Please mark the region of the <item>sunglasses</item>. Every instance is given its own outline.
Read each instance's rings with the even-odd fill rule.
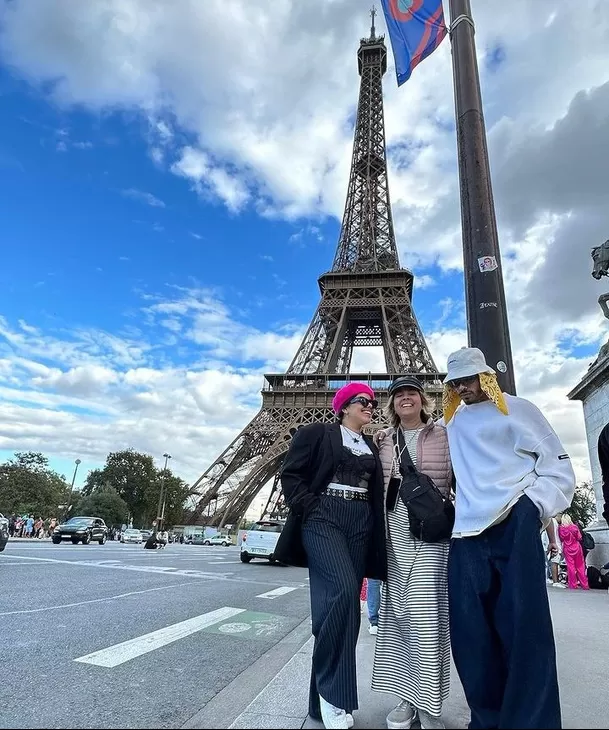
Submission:
[[[365,407],[371,406],[375,410],[378,406],[378,401],[375,399],[369,399],[363,396],[358,396],[353,398],[349,401],[349,405],[351,404],[358,403]]]
[[[477,375],[461,378],[449,381],[447,384],[450,388],[455,389],[459,388],[461,385],[468,386],[474,383],[478,377]]]

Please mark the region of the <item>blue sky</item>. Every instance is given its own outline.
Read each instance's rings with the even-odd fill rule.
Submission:
[[[4,259],[0,333],[0,458],[25,449],[45,451],[54,467],[71,477],[74,459],[82,458],[77,484],[113,450],[131,446],[160,456],[169,449],[174,470],[189,481],[197,477],[257,413],[262,374],[286,368],[318,304],[317,277],[332,266],[347,185],[358,84],[356,54],[359,38],[368,30],[367,3],[345,20],[346,0],[301,6],[287,1],[271,15],[265,3],[230,0],[232,27],[219,2],[184,1],[179,10],[170,2],[50,0],[34,12],[30,3],[17,0],[0,6],[0,199]],[[598,191],[606,175],[596,153],[584,150],[568,164],[555,153],[598,135],[600,148],[609,111],[607,51],[602,39],[609,13],[598,9],[592,34],[582,37],[593,10],[555,10],[550,0],[517,0],[520,25],[499,0],[475,4],[478,46],[519,391],[544,408],[585,478],[588,466],[581,406],[564,397],[585,371],[607,334],[595,300],[603,289],[589,278],[589,250],[609,229],[606,202]],[[392,65],[384,80],[390,187],[402,265],[416,271],[414,306],[439,368],[449,352],[465,343],[458,191],[449,46],[446,40],[398,93]],[[566,42],[587,48],[569,65],[561,50]],[[360,362],[368,368],[379,366],[378,353],[363,353]],[[568,270],[572,282],[568,289],[557,284]],[[97,43],[82,43],[91,32]]]

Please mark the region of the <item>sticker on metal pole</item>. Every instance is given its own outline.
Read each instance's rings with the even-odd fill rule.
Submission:
[[[507,371],[507,366],[505,362],[501,361],[499,361],[496,366],[498,371],[502,373],[508,372]]]
[[[484,256],[477,259],[480,272],[485,273],[493,271],[497,269],[498,267],[497,261],[495,256]]]

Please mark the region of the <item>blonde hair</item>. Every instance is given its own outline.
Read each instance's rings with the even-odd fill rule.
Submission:
[[[396,393],[395,393],[390,396],[386,406],[383,410],[383,417],[396,429],[400,426],[401,420],[395,410],[394,401]],[[420,416],[423,423],[427,423],[432,416],[432,409],[430,401],[424,391],[413,388],[420,394],[422,407],[421,409]]]
[[[573,524],[573,523],[572,519],[570,515],[566,513],[562,513],[564,514],[561,517],[561,524],[567,526]]]

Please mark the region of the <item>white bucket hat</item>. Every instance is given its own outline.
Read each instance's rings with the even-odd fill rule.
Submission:
[[[487,365],[484,355],[479,348],[473,348],[463,347],[449,355],[447,362],[447,374],[443,382],[445,384],[451,381],[463,378],[471,377],[482,373],[495,374],[495,371],[491,367]]]

